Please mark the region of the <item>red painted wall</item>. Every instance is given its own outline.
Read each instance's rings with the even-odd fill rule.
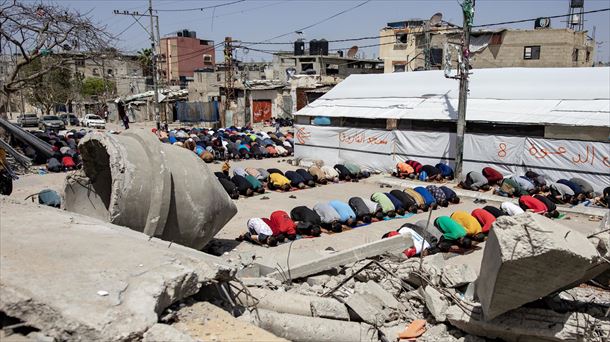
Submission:
[[[213,68],[215,65],[215,50],[213,41],[201,40],[197,38],[183,37],[168,37],[161,40],[162,53],[168,53],[164,51],[168,44],[170,48],[168,60],[171,60],[171,69],[178,72],[179,76],[193,77],[195,69],[207,68]],[[206,63],[204,59],[203,55],[211,55],[211,61]],[[176,48],[171,48],[176,45]]]

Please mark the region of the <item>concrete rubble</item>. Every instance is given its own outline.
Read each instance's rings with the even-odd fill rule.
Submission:
[[[143,337],[143,342],[156,342],[171,341],[192,342],[196,341],[192,337],[184,333],[169,325],[163,324],[154,324],[151,328],[147,330]]]
[[[480,308],[466,311],[454,304],[447,311],[448,321],[454,326],[470,334],[491,338],[497,338],[507,341],[579,341],[598,342],[608,341],[610,330],[610,324],[608,320],[597,319],[587,314],[577,312],[559,313],[551,310],[527,308],[521,308],[504,313],[489,321],[473,318],[481,315]]]
[[[508,341],[572,341],[576,340],[605,341],[610,337],[610,319],[605,316],[610,307],[610,292],[594,287],[572,287],[587,280],[590,269],[598,264],[599,258],[594,246],[584,236],[559,225],[539,215],[526,215],[499,220],[497,232],[486,244],[481,258],[464,258],[469,262],[460,264],[458,255],[450,263],[442,254],[410,259],[395,255],[380,253],[373,257],[347,258],[316,260],[296,266],[303,273],[291,271],[293,278],[277,284],[264,279],[259,282],[246,278],[253,297],[259,298],[258,306],[253,299],[241,303],[249,306],[244,317],[278,336],[297,341],[328,340],[369,340],[369,334],[361,335],[363,326],[375,331],[373,339],[394,341],[410,322],[416,319],[426,319],[428,323],[426,332],[417,341],[483,342],[486,338],[498,338]],[[502,304],[507,309],[500,313],[493,307],[494,319],[484,316],[485,307],[479,300],[479,295],[486,293],[480,286],[490,279],[495,279],[491,287],[492,305]],[[316,315],[313,309],[316,299],[331,299],[332,307],[348,309],[338,314]],[[514,291],[514,302],[497,300],[510,291]],[[556,272],[542,270],[544,263],[552,264]],[[481,263],[481,274],[477,276],[477,266],[473,263]],[[546,260],[551,256],[557,259],[552,261]],[[351,329],[351,336],[343,332]],[[555,265],[559,259],[564,265]],[[514,255],[506,251],[509,246]],[[566,260],[567,256],[575,260]]]
[[[149,235],[197,249],[203,248],[213,237],[237,212],[236,206],[203,161],[190,151],[166,144],[161,143],[153,133],[141,131],[130,131],[117,135],[98,133],[89,134],[79,142],[79,150],[82,156],[83,168],[76,173],[67,177],[65,191],[65,208],[70,211],[83,214],[136,230]]]
[[[400,236],[369,243],[296,265],[279,275],[256,263],[256,254],[251,251],[225,261],[207,254],[92,218],[47,207],[40,207],[2,198],[0,214],[28,210],[28,216],[8,215],[1,220],[0,312],[38,330],[26,336],[60,340],[226,341],[396,341],[400,333],[417,318],[426,320],[426,332],[416,340],[420,342],[482,342],[489,338],[510,341],[582,341],[605,342],[610,340],[610,292],[584,282],[595,276],[591,270],[599,266],[601,245],[605,237],[588,238],[539,215],[525,215],[498,219],[479,259],[440,254],[407,259],[400,251],[413,243],[410,238]]]
[[[130,340],[142,338],[143,334],[156,323],[161,312],[172,303],[196,294],[202,285],[227,279],[235,272],[221,259],[185,247],[149,237],[141,233],[77,214],[13,200],[6,197],[0,197],[0,275],[0,312],[20,320],[57,340]],[[10,215],[16,212],[27,212],[27,215]]]
[[[541,215],[527,213],[519,216],[502,216],[495,222],[487,240],[481,265],[480,275],[476,282],[476,295],[482,305],[482,310],[486,319],[493,319],[499,315],[550,294],[555,291],[590,280],[598,274],[590,273],[602,262],[595,247],[589,242],[585,236]]]

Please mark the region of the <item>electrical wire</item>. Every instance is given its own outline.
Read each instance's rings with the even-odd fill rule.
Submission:
[[[481,27],[494,26],[519,23],[534,21],[538,19],[539,18],[529,18],[531,19],[526,19],[509,21],[494,23],[478,25],[474,25],[471,27]],[[605,8],[603,9],[602,9],[587,11],[580,13],[576,13],[579,14],[586,14],[610,11],[610,8]],[[573,14],[566,14],[564,15],[559,15],[544,17],[545,18],[553,19],[556,18],[568,17],[572,15]]]
[[[153,10],[156,12],[177,12],[198,11],[204,11],[202,10],[217,8],[231,5],[247,1],[245,0],[238,0],[234,1],[217,5],[204,7],[191,8],[179,9],[159,9]]]

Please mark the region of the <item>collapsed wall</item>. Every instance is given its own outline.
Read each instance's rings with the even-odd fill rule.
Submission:
[[[140,232],[197,249],[201,249],[237,212],[236,206],[230,199],[216,178],[201,159],[188,150],[161,143],[153,133],[141,131],[135,131],[114,135],[95,133],[87,135],[79,144],[84,167],[77,173],[67,177],[65,193],[65,208],[70,211],[101,219],[118,225],[125,226]]]

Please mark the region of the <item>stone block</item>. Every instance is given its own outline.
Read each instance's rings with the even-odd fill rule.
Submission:
[[[443,269],[441,277],[441,282],[444,286],[452,288],[459,287],[473,282],[477,279],[477,275],[471,267],[466,264],[459,264],[457,265],[446,265]]]
[[[441,293],[431,286],[426,286],[424,293],[424,297],[427,308],[433,316],[437,322],[444,322],[446,319],[446,312],[449,306],[447,299]]]
[[[559,341],[576,341],[599,342],[607,341],[607,335],[610,330],[610,322],[596,319],[588,314],[575,312],[559,313],[551,310],[527,308],[521,308],[507,312],[489,321],[482,320],[480,308],[476,308],[472,311],[464,312],[460,307],[453,305],[447,311],[447,319],[454,326],[467,333],[492,339],[500,339],[508,342]]]
[[[400,309],[401,305],[395,297],[390,293],[384,289],[377,283],[373,281],[369,281],[366,283],[356,283],[355,288],[356,293],[364,294],[373,296],[380,300],[384,307],[395,310]]]
[[[366,294],[354,293],[345,300],[345,304],[356,314],[361,321],[374,325],[382,325],[386,321],[387,317],[384,311],[383,305],[381,301],[372,295]]]
[[[476,295],[482,305],[482,309],[486,319],[492,319],[503,313],[545,296],[553,292],[570,287],[589,280],[597,274],[591,272],[600,264],[597,251],[585,236],[541,215],[529,213],[516,216],[504,216],[497,219],[492,228],[484,250],[479,277],[476,282]]]

